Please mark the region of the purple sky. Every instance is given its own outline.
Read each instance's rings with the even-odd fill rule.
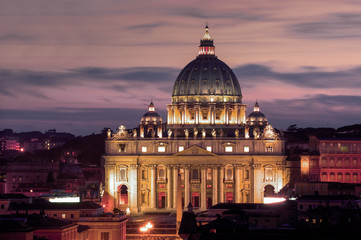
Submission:
[[[0,10],[0,128],[11,128],[18,132],[37,130],[44,131],[51,128],[83,135],[98,132],[105,127],[115,128],[124,123],[128,128],[137,126],[151,99],[165,120],[166,105],[171,99],[172,86],[181,68],[196,57],[199,43],[207,20],[216,48],[216,55],[233,69],[239,79],[242,90],[244,103],[248,106],[247,115],[251,112],[256,99],[272,125],[277,128],[285,129],[291,124],[297,124],[301,127],[312,126],[336,127],[359,123],[361,118],[361,4],[360,0],[294,1],[271,1],[267,0],[233,1],[171,1],[167,0],[151,1],[125,1],[65,0],[59,1],[37,0],[2,0]]]

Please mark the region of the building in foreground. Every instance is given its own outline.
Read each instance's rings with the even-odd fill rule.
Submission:
[[[242,103],[242,95],[240,85],[237,78],[231,69],[215,55],[215,48],[207,27],[200,43],[198,56],[182,69],[174,84],[171,103],[167,105],[168,114],[166,124],[156,112],[152,102],[149,106],[149,110],[141,119],[139,127],[128,131],[121,125],[114,135],[109,129],[104,158],[105,162],[105,197],[103,203],[108,211],[118,208],[123,209],[129,208],[131,212],[175,210],[177,195],[176,186],[180,184],[182,189],[182,201],[185,208],[190,202],[196,208],[203,210],[218,203],[262,203],[265,196],[277,193],[288,181],[285,165],[284,142],[272,127],[256,102],[253,112],[246,117],[246,105]],[[179,183],[177,174],[181,176]]]

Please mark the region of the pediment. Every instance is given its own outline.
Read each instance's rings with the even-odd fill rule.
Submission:
[[[183,151],[176,154],[174,155],[177,156],[217,156],[217,154],[212,153],[196,145],[194,145],[184,150]]]

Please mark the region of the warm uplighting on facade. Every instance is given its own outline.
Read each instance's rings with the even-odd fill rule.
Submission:
[[[226,146],[225,148],[225,152],[233,152],[233,147],[231,146]]]
[[[250,148],[249,150],[249,146],[244,146],[244,152],[249,152]]]

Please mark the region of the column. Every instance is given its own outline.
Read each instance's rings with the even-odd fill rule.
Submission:
[[[202,210],[205,210],[207,206],[206,195],[206,166],[201,166],[201,187],[200,206]]]
[[[137,187],[138,179],[138,165],[134,164],[131,164],[129,170],[129,176],[128,180],[129,186],[128,192],[130,193],[129,204],[128,204],[131,211],[132,212],[138,212],[138,197],[137,199],[138,193],[138,185]]]
[[[236,110],[236,123],[239,124],[240,124],[240,107],[237,105],[235,106]]]
[[[178,166],[173,166],[173,208],[176,208],[177,206],[177,197],[178,191],[177,193],[178,185],[178,177],[179,171]]]
[[[235,190],[235,197],[234,201],[235,203],[239,203],[241,202],[240,197],[240,189],[241,173],[240,175],[241,170],[239,165],[235,165],[234,169],[235,169],[234,177],[235,185],[234,192]]]
[[[173,123],[171,121],[172,116],[171,115],[171,108],[168,104],[167,111],[168,111],[167,118],[168,124],[169,124]]]
[[[151,172],[150,181],[150,185],[151,183],[150,190],[150,208],[156,208],[156,165],[150,165],[150,174]]]
[[[184,193],[185,191],[184,198],[184,207],[187,208],[189,203],[190,203],[190,171],[190,167],[188,164],[184,169]]]
[[[221,203],[225,202],[224,199],[225,194],[224,193],[224,166],[222,166],[224,165],[220,166],[219,179],[219,202]]]
[[[172,189],[172,171],[171,166],[168,165],[167,168],[167,196],[166,194],[167,202],[167,207],[168,209],[172,208],[172,194],[173,196]]]
[[[229,107],[227,104],[225,107],[225,124],[229,124]]]
[[[218,197],[217,199],[218,191],[218,168],[217,166],[213,166],[212,171],[213,176],[212,183],[212,204],[214,205],[218,203]]]

